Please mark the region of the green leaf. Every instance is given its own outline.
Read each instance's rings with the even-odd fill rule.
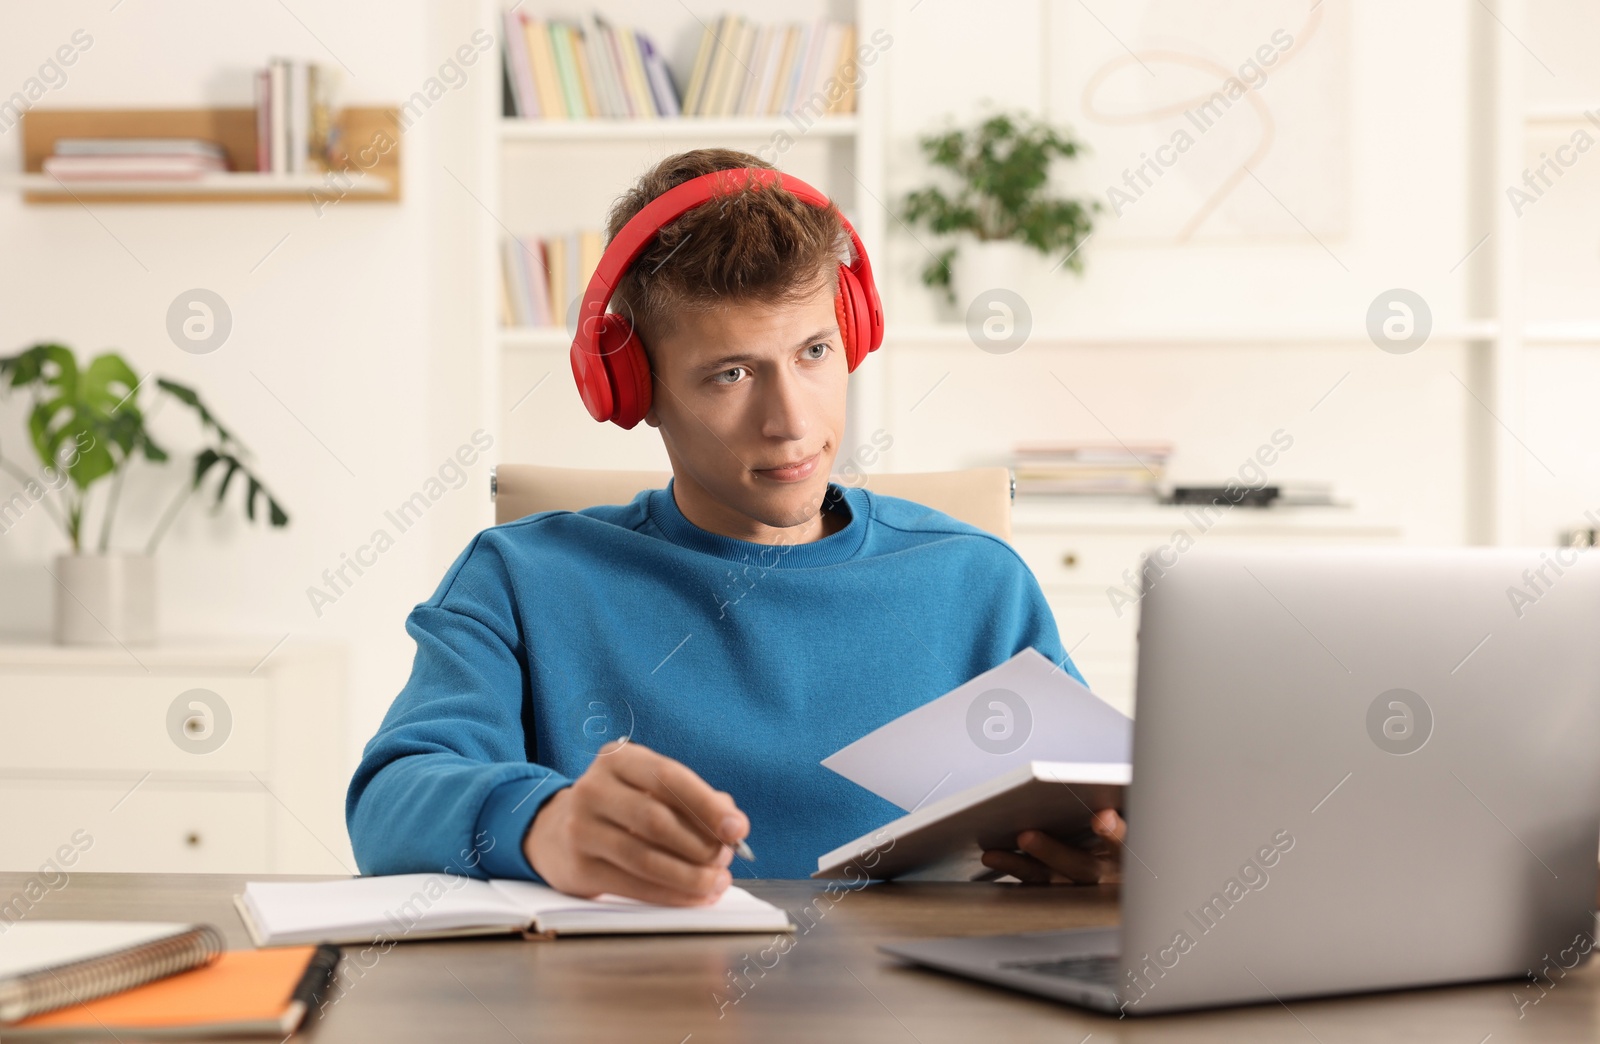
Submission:
[[[1063,198],[1051,192],[1050,181],[1054,161],[1073,158],[1083,149],[1068,130],[1056,128],[1025,114],[996,112],[968,128],[954,128],[922,136],[918,141],[931,167],[946,174],[946,185],[935,183],[909,192],[904,198],[899,217],[909,226],[919,226],[941,237],[968,236],[980,241],[1015,240],[1046,254],[1074,251],[1092,231],[1091,214],[1102,209],[1098,201]],[[936,255],[921,271],[922,282],[953,300],[948,267],[954,247]],[[1083,257],[1074,252],[1065,267],[1081,273]]]
[[[197,454],[194,461],[194,472],[192,480],[192,487],[197,489],[208,472],[222,457],[215,449],[207,448]]]
[[[222,507],[227,488],[235,474],[241,470],[241,466],[237,459],[227,457],[228,468],[219,484],[214,503],[217,511]]]
[[[91,360],[90,365],[82,372],[81,393],[84,402],[109,417],[120,408],[125,408],[139,383],[138,377],[121,357],[113,353],[104,353]]]
[[[213,429],[224,444],[237,442],[200,400],[197,393],[192,389],[163,378],[158,378],[157,383],[159,388],[195,410],[203,427]]]
[[[27,416],[28,436],[42,464],[63,467],[82,496],[65,505],[66,527],[74,548],[79,548],[87,492],[92,484],[122,469],[136,454],[157,465],[172,458],[150,433],[137,396],[142,384],[136,372],[114,351],[95,356],[81,371],[73,351],[61,344],[43,343],[0,359],[0,389],[27,389],[33,398]],[[255,520],[257,494],[265,498],[272,526],[287,525],[288,516],[242,459],[243,446],[209,409],[192,388],[158,377],[157,387],[194,410],[204,433],[215,437],[216,443],[194,454],[188,493],[198,489],[219,463],[226,466],[214,500],[218,510],[222,506],[234,475],[241,472],[247,477],[246,515]]]

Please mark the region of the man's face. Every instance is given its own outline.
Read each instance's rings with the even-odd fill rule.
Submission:
[[[697,526],[723,535],[763,543],[808,541],[824,535],[818,515],[845,425],[848,367],[834,310],[832,283],[824,280],[808,298],[791,304],[743,303],[679,315],[675,329],[650,348],[655,369],[652,404],[645,421],[660,430],[675,476],[675,490],[680,509]],[[799,470],[772,470],[800,462]]]

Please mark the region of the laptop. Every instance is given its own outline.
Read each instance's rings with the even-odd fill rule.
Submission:
[[[1119,928],[906,941],[880,949],[920,965],[1122,1016],[1540,974],[1555,960],[1570,969],[1594,947],[1600,816],[1600,553],[1567,549],[1353,549],[1229,551],[1193,549],[1164,572],[1149,564],[1141,607],[1131,785],[1127,794]]]

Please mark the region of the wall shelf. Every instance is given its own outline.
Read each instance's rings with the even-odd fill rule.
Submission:
[[[49,174],[33,173],[0,177],[0,188],[26,192],[29,201],[115,201],[156,200],[171,201],[171,197],[208,197],[217,201],[260,200],[304,200],[308,192],[329,187],[324,174],[278,175],[255,172],[236,172],[173,180],[142,179],[134,180],[62,180]],[[353,181],[344,191],[351,197],[387,197],[393,187],[388,179],[369,175]]]
[[[1084,346],[1212,346],[1330,345],[1371,344],[1364,329],[1308,326],[1296,327],[1243,327],[1207,330],[1143,329],[1128,327],[1099,330],[1034,330],[1025,343],[1063,347]],[[885,333],[885,343],[933,347],[970,344],[970,336],[964,323],[940,323],[934,324],[889,326]],[[1470,320],[1434,327],[1428,342],[1463,342],[1489,340],[1498,335],[1498,323],[1491,320]]]
[[[555,120],[502,117],[499,126],[500,137],[505,142],[678,140],[693,141],[740,138],[763,139],[782,133],[791,137],[852,138],[858,131],[858,118],[852,115],[817,118],[807,124],[797,116],[725,118],[707,117],[686,117],[651,119],[609,119]]]
[[[256,170],[256,111],[252,108],[202,109],[93,110],[35,109],[23,115],[23,172],[0,178],[0,187],[22,192],[24,203],[147,203],[306,202],[314,198],[393,202],[400,200],[401,131],[396,108],[346,108],[336,116],[347,154],[341,173],[272,174]],[[120,138],[196,138],[221,144],[231,171],[197,178],[101,181],[59,179],[43,171],[43,161],[53,153],[56,140],[67,137]]]
[[[1588,109],[1578,105],[1546,105],[1530,106],[1525,115],[1525,122],[1528,127],[1560,127],[1593,122],[1588,118],[1588,112],[1592,111],[1600,113],[1600,102]]]
[[[1524,328],[1524,339],[1527,344],[1548,345],[1574,345],[1589,344],[1600,345],[1600,321],[1594,320],[1574,321],[1529,321]]]

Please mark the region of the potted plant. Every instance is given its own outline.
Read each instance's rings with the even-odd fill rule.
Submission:
[[[220,471],[212,513],[220,512],[227,490],[237,475],[246,480],[245,512],[254,521],[258,496],[263,498],[271,526],[286,526],[288,516],[244,460],[245,448],[213,415],[193,389],[156,377],[154,387],[195,412],[208,443],[189,461],[189,476],[139,553],[111,550],[111,536],[119,495],[131,464],[137,457],[158,465],[172,458],[151,436],[139,397],[143,383],[118,353],[102,353],[81,368],[72,350],[60,344],[40,344],[0,360],[0,389],[26,389],[33,396],[27,431],[41,469],[37,476],[0,454],[0,466],[22,484],[22,490],[0,503],[0,511],[14,516],[38,503],[62,529],[72,549],[55,560],[56,595],[55,638],[61,644],[151,643],[156,639],[154,551],[178,514],[209,474]],[[90,488],[110,480],[96,544],[90,548],[86,519]]]
[[[1051,192],[1050,179],[1054,160],[1074,158],[1084,147],[1066,129],[1057,129],[1028,115],[1001,112],[988,116],[970,128],[954,128],[921,137],[918,143],[929,162],[955,184],[949,191],[937,182],[907,194],[900,215],[909,226],[920,226],[941,237],[969,236],[977,242],[979,258],[977,268],[961,266],[960,242],[943,247],[921,271],[921,281],[954,305],[958,286],[965,298],[992,286],[1013,286],[1019,275],[1039,262],[1029,257],[1034,251],[1047,258],[1064,254],[1066,266],[1081,274],[1083,255],[1077,251],[1092,231],[1091,213],[1103,209],[1098,201],[1063,198]]]

